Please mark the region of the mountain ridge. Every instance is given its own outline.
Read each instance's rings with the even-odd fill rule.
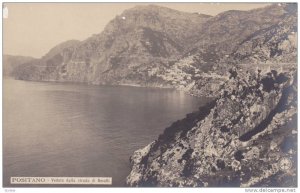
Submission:
[[[291,19],[284,23],[285,18],[295,18],[297,11],[293,4],[274,4],[266,7],[247,11],[228,11],[209,17],[193,13],[187,13],[154,5],[139,6],[126,10],[109,22],[102,32],[92,36],[83,41],[75,43],[75,46],[65,47],[56,54],[49,54],[53,57],[41,59],[36,63],[21,66],[13,73],[17,79],[42,80],[77,82],[83,82],[91,84],[131,84],[143,86],[166,87],[173,87],[182,89],[193,94],[198,81],[189,71],[185,71],[186,76],[181,81],[180,85],[172,83],[177,79],[167,78],[169,69],[173,69],[178,72],[175,63],[180,65],[181,61],[189,62],[188,66],[195,69],[201,77],[205,77],[213,71],[221,76],[230,68],[220,64],[237,64],[244,61],[239,55],[249,41],[256,41],[259,31],[265,30],[263,36],[268,36],[268,31],[272,30],[272,26],[282,23],[282,28],[295,25],[295,19]],[[274,58],[269,53],[272,47],[266,46],[266,56],[257,58],[254,62],[265,63]],[[290,55],[289,61],[295,61],[295,55]],[[288,41],[295,41],[296,32]],[[292,44],[285,47],[296,47]],[[251,53],[248,58],[256,54]],[[278,42],[284,38],[278,38]],[[283,32],[281,36],[286,36]]]

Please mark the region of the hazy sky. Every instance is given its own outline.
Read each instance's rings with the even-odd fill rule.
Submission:
[[[117,15],[122,13],[126,9],[131,8],[139,4],[151,4],[149,3],[5,3],[4,7],[8,7],[8,18],[3,19],[3,48],[5,54],[40,57],[47,53],[51,48],[60,43],[72,39],[83,40],[94,34],[100,33],[104,28],[107,23]],[[151,3],[182,11],[191,12],[199,12],[205,14],[214,15],[227,10],[248,10],[268,5],[261,3]]]

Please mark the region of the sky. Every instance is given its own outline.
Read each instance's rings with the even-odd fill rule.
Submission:
[[[151,4],[149,3],[5,3],[3,7],[7,7],[8,13],[7,17],[3,19],[3,50],[4,54],[28,56],[39,58],[46,54],[51,48],[62,42],[73,39],[80,40],[84,40],[94,34],[101,33],[107,23],[117,15],[120,15],[125,10],[141,4]],[[210,15],[216,15],[221,12],[229,10],[248,10],[266,6],[269,4],[257,3],[150,3],[171,8],[176,10],[188,12],[197,12]]]

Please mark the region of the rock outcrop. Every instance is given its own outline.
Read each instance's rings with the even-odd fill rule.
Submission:
[[[275,69],[268,72],[259,71],[230,70],[228,80],[222,87],[219,97],[201,108],[196,112],[187,115],[185,119],[175,122],[160,135],[158,139],[142,149],[135,152],[131,158],[132,170],[126,181],[129,186],[177,186],[184,187],[188,186],[207,187],[227,186],[235,187],[270,186],[297,186],[297,84],[295,66],[284,72],[278,73]]]

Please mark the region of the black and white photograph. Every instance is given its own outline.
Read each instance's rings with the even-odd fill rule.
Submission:
[[[297,2],[117,2],[2,2],[2,184],[2,188],[90,188],[125,187],[129,188],[154,187],[184,188],[193,187],[200,190],[212,188],[286,188],[286,192],[296,192],[298,185],[298,131],[297,127],[298,61],[298,6]]]

